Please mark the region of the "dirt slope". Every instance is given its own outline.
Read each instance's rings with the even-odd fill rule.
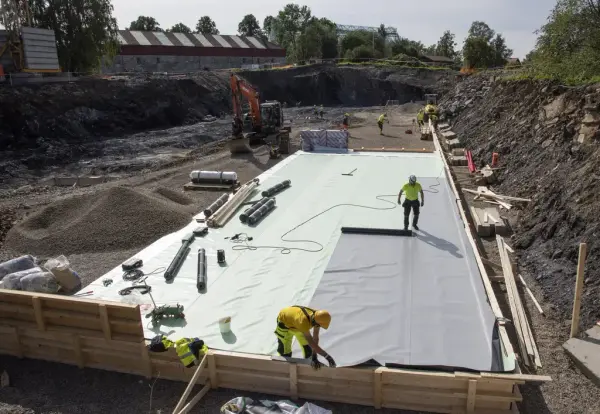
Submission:
[[[383,69],[372,67],[341,67],[330,65],[315,65],[282,70],[239,72],[242,76],[258,87],[264,99],[278,100],[295,106],[299,101],[303,105],[318,105],[373,106],[384,105],[389,100],[399,100],[401,104],[423,99],[423,93],[434,92],[443,93],[453,81],[455,73],[451,71],[446,71],[393,67]]]
[[[475,162],[481,166],[491,161],[493,151],[500,154],[501,166],[506,167],[500,174],[500,184],[493,189],[498,193],[533,199],[521,211],[517,211],[515,234],[511,242],[518,253],[520,267],[539,282],[547,302],[566,320],[570,319],[579,242],[588,242],[589,257],[587,263],[585,289],[582,306],[582,326],[589,326],[600,317],[600,269],[598,236],[600,232],[600,155],[597,111],[600,107],[600,86],[569,88],[548,82],[514,81],[495,81],[476,75],[459,84],[441,103],[441,108],[453,117],[453,129],[473,152]]]

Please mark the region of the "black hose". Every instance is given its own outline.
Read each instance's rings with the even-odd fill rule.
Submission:
[[[290,180],[286,180],[262,192],[262,196],[265,197],[271,197],[284,190],[289,187],[290,187],[291,183],[291,181]]]

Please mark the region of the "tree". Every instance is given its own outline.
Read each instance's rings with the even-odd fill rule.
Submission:
[[[216,23],[208,16],[202,16],[198,21],[196,25],[196,31],[197,33],[214,35],[219,34],[219,30],[216,27]]]
[[[192,32],[191,28],[182,23],[177,23],[169,29],[167,29],[167,32],[182,33],[191,34]]]
[[[376,58],[377,56],[372,49],[365,45],[361,45],[351,50],[348,50],[344,58],[356,62],[364,61],[370,59]]]
[[[275,36],[279,44],[293,53],[296,53],[297,49],[297,41],[298,37],[305,29],[311,17],[311,10],[306,6],[301,7],[295,4],[287,4],[278,14],[276,19],[274,21]]]
[[[455,59],[457,55],[455,48],[457,44],[455,41],[455,35],[449,31],[446,30],[440,39],[435,47],[435,54],[439,56],[444,56],[453,59]]]
[[[308,23],[304,31],[299,35],[297,43],[296,56],[296,60],[306,60],[312,58],[319,58],[328,59],[337,57],[337,43],[336,24],[326,18],[318,19],[313,17]]]
[[[104,57],[113,57],[118,49],[117,39],[117,21],[112,17],[113,7],[110,0],[57,0],[50,2],[43,0],[30,0],[30,8],[33,26],[52,29],[55,34],[60,66],[66,71],[88,72],[99,67]]]
[[[136,21],[132,21],[128,29],[128,30],[141,31],[159,32],[164,31],[160,27],[159,23],[153,17],[145,16],[139,16]]]
[[[274,30],[275,26],[275,19],[273,16],[269,15],[264,19],[263,24],[263,30],[266,35],[269,36],[271,35],[271,31]]]
[[[242,36],[252,37],[257,36],[262,36],[262,31],[260,26],[256,18],[253,14],[247,14],[238,25],[238,33]]]
[[[399,39],[391,43],[390,47],[393,55],[397,55],[401,54],[417,58],[425,52],[426,48],[424,44],[418,41],[413,41],[406,38],[400,37]]]
[[[356,59],[359,52],[353,53],[354,49],[361,48],[360,53],[363,57],[365,48],[371,49],[371,57],[384,57],[385,45],[384,39],[374,32],[358,30],[360,31],[353,31],[346,34],[342,39],[340,43],[340,47],[341,55],[345,58]]]
[[[503,36],[499,34],[496,34],[496,37],[492,40],[491,45],[494,51],[494,66],[501,66],[505,64],[507,60],[512,56],[513,51],[507,47],[506,42]]]
[[[387,35],[386,28],[384,24],[382,24],[378,27],[377,31],[379,36],[385,40]]]
[[[480,21],[474,21],[471,26],[468,33],[468,37],[479,37],[484,39],[488,42],[490,42],[496,33],[484,22]]]

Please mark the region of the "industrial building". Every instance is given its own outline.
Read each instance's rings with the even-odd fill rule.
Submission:
[[[105,62],[103,73],[136,72],[189,72],[207,69],[216,69],[239,68],[246,65],[281,64],[285,63],[286,57],[285,49],[271,42],[254,37],[219,35],[175,33],[169,32],[149,32],[122,30],[118,31],[119,53],[109,62]]]

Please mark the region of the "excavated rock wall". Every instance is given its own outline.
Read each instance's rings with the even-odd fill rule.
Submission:
[[[398,100],[401,104],[424,99],[424,93],[444,93],[453,82],[456,72],[446,71],[405,68],[345,67],[326,65],[316,65],[289,69],[268,71],[244,71],[239,74],[259,89],[262,99],[286,102],[291,105],[317,105],[370,106],[385,105],[388,100]]]
[[[441,103],[441,110],[450,118],[454,130],[473,153],[474,160],[480,168],[491,161],[493,151],[500,154],[501,166],[507,168],[500,171],[500,184],[493,189],[498,193],[533,199],[516,213],[516,225],[512,243],[518,254],[520,267],[531,274],[540,284],[546,298],[565,319],[569,319],[572,305],[579,242],[588,242],[588,258],[586,266],[585,291],[582,303],[582,326],[588,326],[600,317],[600,242],[600,139],[600,85],[572,88],[549,82],[523,81],[498,81],[482,76],[474,76],[457,84]]]

